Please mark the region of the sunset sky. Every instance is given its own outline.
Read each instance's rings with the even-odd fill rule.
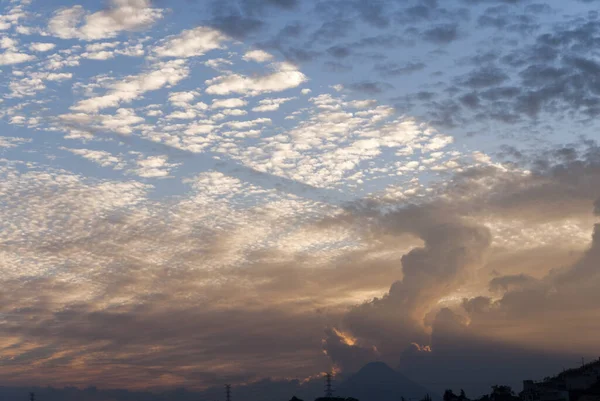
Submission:
[[[328,370],[347,375],[370,361],[383,361],[432,389],[444,388],[449,381],[485,385],[553,374],[555,367],[600,355],[600,179],[600,17],[596,0],[106,0],[0,0],[0,386],[41,385],[136,389],[206,388],[228,382],[237,385],[267,378],[309,380]]]

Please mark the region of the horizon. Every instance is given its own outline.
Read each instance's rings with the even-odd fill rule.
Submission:
[[[440,395],[414,383],[416,389],[406,389],[406,383],[397,383],[407,379],[383,362],[374,361],[368,363],[357,372],[352,372],[341,378],[341,386],[336,385],[336,381],[340,382],[336,375],[324,373],[319,377],[311,378],[305,381],[287,380],[288,384],[295,382],[296,386],[288,389],[292,393],[290,401],[314,397],[315,401],[336,400],[357,401],[353,394],[359,391],[370,393],[378,388],[382,391],[400,392],[401,399],[414,400],[442,399]],[[35,401],[37,394],[42,394],[42,398],[52,401],[56,399],[80,399],[86,395],[100,396],[92,399],[103,399],[101,395],[119,394],[119,401],[142,395],[157,397],[151,399],[171,399],[174,395],[180,399],[187,394],[192,399],[217,399],[219,393],[224,393],[226,401],[241,398],[247,400],[273,400],[286,398],[264,392],[264,388],[253,388],[260,383],[274,384],[267,377],[259,381],[252,383],[245,383],[237,386],[225,385],[197,391],[182,388],[165,389],[152,391],[144,390],[100,389],[93,385],[85,388],[71,387],[60,388],[46,387],[0,387],[0,395],[20,393],[30,395],[30,400]],[[600,358],[586,362],[583,357],[580,366],[566,369],[542,380],[523,380],[524,389],[526,383],[546,385],[554,380],[583,371],[600,367]],[[467,396],[458,382],[453,387],[445,387],[443,401],[469,400],[488,401],[488,393],[482,394],[475,398]],[[513,401],[522,400],[521,391],[502,384],[490,385],[491,392],[504,388],[512,392]],[[314,391],[324,383],[325,387],[321,394]],[[380,395],[372,394],[375,398],[367,399],[380,399]],[[384,388],[391,383],[395,388]],[[460,397],[453,392],[457,389]],[[318,381],[318,386],[310,386]],[[397,393],[390,399],[396,399]],[[392,372],[392,376],[385,376]],[[300,393],[302,397],[295,397]]]
[[[600,2],[591,0],[0,0],[0,341],[0,387],[42,386],[157,391],[185,388],[193,392],[267,381],[273,394],[290,390],[294,380],[315,384],[326,371],[344,378],[373,361],[381,361],[403,377],[441,396],[447,388],[464,388],[468,395],[489,393],[491,385],[507,385],[520,392],[523,380],[544,378],[600,356],[600,150],[597,118],[600,114]]]

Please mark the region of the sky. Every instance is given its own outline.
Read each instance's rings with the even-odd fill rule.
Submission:
[[[382,361],[438,392],[451,384],[479,391],[497,383],[542,377],[586,358],[599,357],[600,303],[600,157],[596,120],[600,112],[600,20],[596,0],[153,0],[1,0],[0,15],[0,384],[7,386],[40,385],[138,389],[206,389],[226,382],[241,386],[264,379],[309,381],[330,370],[343,377],[371,361]]]

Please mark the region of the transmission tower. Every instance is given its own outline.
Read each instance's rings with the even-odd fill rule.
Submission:
[[[334,392],[332,384],[332,374],[330,373],[326,373],[325,378],[325,397],[333,397],[333,392]]]
[[[30,395],[30,401],[35,401],[35,393],[32,392],[28,395]]]
[[[225,386],[226,394],[226,401],[231,401],[231,386],[230,384],[226,384]]]

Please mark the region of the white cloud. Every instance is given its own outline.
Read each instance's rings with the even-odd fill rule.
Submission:
[[[34,60],[35,56],[23,53],[12,51],[7,51],[0,54],[0,65],[11,65],[18,64]]]
[[[73,74],[71,73],[49,73],[46,77],[47,80],[52,81],[61,81],[65,80],[72,79]]]
[[[234,63],[231,61],[226,59],[220,58],[216,58],[218,59],[212,59],[205,62],[204,63],[205,66],[212,68],[216,70],[221,70],[222,68],[220,67],[224,66],[231,65]]]
[[[234,108],[241,107],[247,105],[247,101],[243,99],[235,98],[230,98],[228,99],[219,99],[213,100],[212,106],[211,107],[212,109],[227,108]]]
[[[246,110],[240,109],[225,109],[221,111],[221,113],[227,116],[242,116],[247,114],[248,113]]]
[[[274,58],[271,54],[265,51],[261,50],[251,50],[253,51],[248,51],[242,58],[247,61],[264,62],[269,61]]]
[[[100,51],[117,47],[120,43],[120,42],[116,41],[118,42],[106,42],[89,44],[85,46],[85,50],[88,52],[96,52]]]
[[[16,40],[6,36],[0,38],[0,48],[5,49],[17,50],[16,49],[18,43]]]
[[[81,34],[77,26],[81,21],[85,14],[85,11],[82,6],[78,5],[69,8],[61,9],[54,13],[53,17],[50,20],[48,26],[49,31],[58,37],[65,39],[78,38]]]
[[[160,110],[150,110],[145,114],[148,116],[155,117],[162,116],[164,113]]]
[[[44,90],[46,87],[44,81],[52,81],[59,82],[73,78],[71,73],[57,73],[35,72],[26,77],[19,80],[10,81],[9,87],[11,90],[11,97],[18,97],[33,96],[38,92]],[[22,74],[14,74],[19,76]]]
[[[177,107],[181,107],[185,108],[190,106],[191,101],[193,101],[196,97],[200,95],[197,91],[182,91],[180,92],[171,92],[169,95],[169,102],[173,104],[173,105]]]
[[[29,49],[36,52],[46,52],[51,50],[55,48],[57,44],[51,43],[34,42],[29,45]]]
[[[167,38],[162,44],[153,50],[156,55],[160,57],[178,57],[182,58],[200,56],[211,50],[223,48],[222,43],[229,38],[219,31],[212,28],[201,26],[190,30],[185,30],[178,35]]]
[[[124,161],[120,158],[111,154],[111,153],[105,151],[85,149],[77,149],[62,147],[59,149],[67,151],[80,156],[97,164],[103,167],[111,167],[115,169],[123,169],[125,165]]]
[[[210,94],[219,95],[225,95],[233,93],[256,95],[263,93],[276,92],[282,91],[296,87],[308,80],[307,77],[292,64],[286,62],[273,64],[275,71],[266,75],[253,77],[236,74],[230,74],[217,77],[206,81],[207,87],[206,92]]]
[[[7,10],[9,11],[4,14],[0,14],[0,31],[7,30],[11,28],[11,26],[16,25],[19,21],[21,19],[25,17],[26,13],[24,12],[21,3]],[[16,3],[12,2],[14,4]]]
[[[251,128],[258,125],[263,125],[272,123],[271,119],[267,118],[260,118],[258,119],[247,121],[233,121],[225,123],[225,125],[233,129],[242,129]]]
[[[305,88],[306,89],[302,89],[301,92],[303,95],[307,95],[311,93],[312,92],[311,89]]]
[[[22,35],[30,35],[34,33],[35,32],[40,32],[40,30],[20,25],[15,28],[15,30],[16,32]],[[0,27],[1,29],[1,25]]]
[[[79,5],[57,11],[49,21],[48,28],[52,34],[63,39],[77,39],[90,41],[115,37],[122,31],[135,31],[151,24],[162,17],[163,10],[151,7],[150,0],[112,0],[109,9],[89,14]]]
[[[302,121],[293,129],[262,138],[255,146],[240,146],[234,149],[222,146],[218,148],[250,167],[318,187],[334,186],[343,182],[350,185],[370,180],[379,175],[383,177],[398,173],[407,174],[420,174],[421,170],[433,171],[442,167],[446,169],[453,167],[443,151],[432,155],[432,151],[440,149],[452,142],[450,138],[427,126],[409,118],[394,119],[395,110],[388,106],[379,106],[371,101],[363,102],[347,101],[326,93],[310,99],[315,108],[308,110],[309,119]],[[385,148],[412,151],[401,155],[397,152],[399,158],[406,159],[395,166],[389,166],[379,157]],[[415,151],[420,151],[421,155],[429,154],[432,162],[420,169],[417,162],[415,170],[405,170]],[[222,126],[243,132],[259,124],[258,120],[225,122]],[[263,99],[262,104],[270,108],[281,99]],[[366,160],[372,167],[364,168]],[[224,135],[236,137],[233,132]]]
[[[144,56],[145,52],[143,44],[140,43],[140,44],[129,46],[123,49],[117,49],[116,48],[115,53],[126,56],[131,57],[139,57]]]
[[[12,137],[0,136],[0,148],[13,148],[25,143],[31,142],[31,139],[22,138],[18,137]]]
[[[81,57],[88,59],[99,60],[107,60],[115,57],[115,55],[113,51],[100,51],[98,52],[89,53],[87,52],[81,54]]]
[[[252,111],[257,112],[265,112],[278,110],[281,104],[282,104],[295,98],[273,98],[269,99],[264,99],[259,101],[259,105],[253,108]]]
[[[47,58],[45,63],[44,68],[48,70],[58,70],[67,67],[74,67],[79,65],[80,63],[81,56],[77,55],[66,55],[66,56],[56,53],[51,55]]]
[[[177,119],[186,120],[193,119],[197,117],[197,113],[193,110],[188,110],[184,111],[175,111],[166,116],[166,118],[171,120],[173,119]]]
[[[110,84],[108,93],[102,96],[98,96],[80,101],[75,105],[70,108],[75,111],[90,112],[96,112],[103,109],[117,106],[123,102],[130,102],[141,96],[146,92],[156,90],[169,85],[174,85],[189,75],[189,69],[184,60],[172,60],[155,64],[150,71],[137,75],[127,77],[121,81]]]
[[[103,114],[93,115],[82,113],[64,114],[60,116],[61,128],[70,132],[86,130],[88,131],[107,130],[123,135],[130,135],[136,125],[145,121],[143,117],[138,116],[133,109],[119,108],[114,115]]]
[[[176,164],[168,163],[168,156],[152,156],[145,158],[139,159],[137,162],[138,168],[131,171],[133,172],[141,177],[148,178],[158,178],[165,177],[169,176],[170,170],[174,167],[178,165]]]

